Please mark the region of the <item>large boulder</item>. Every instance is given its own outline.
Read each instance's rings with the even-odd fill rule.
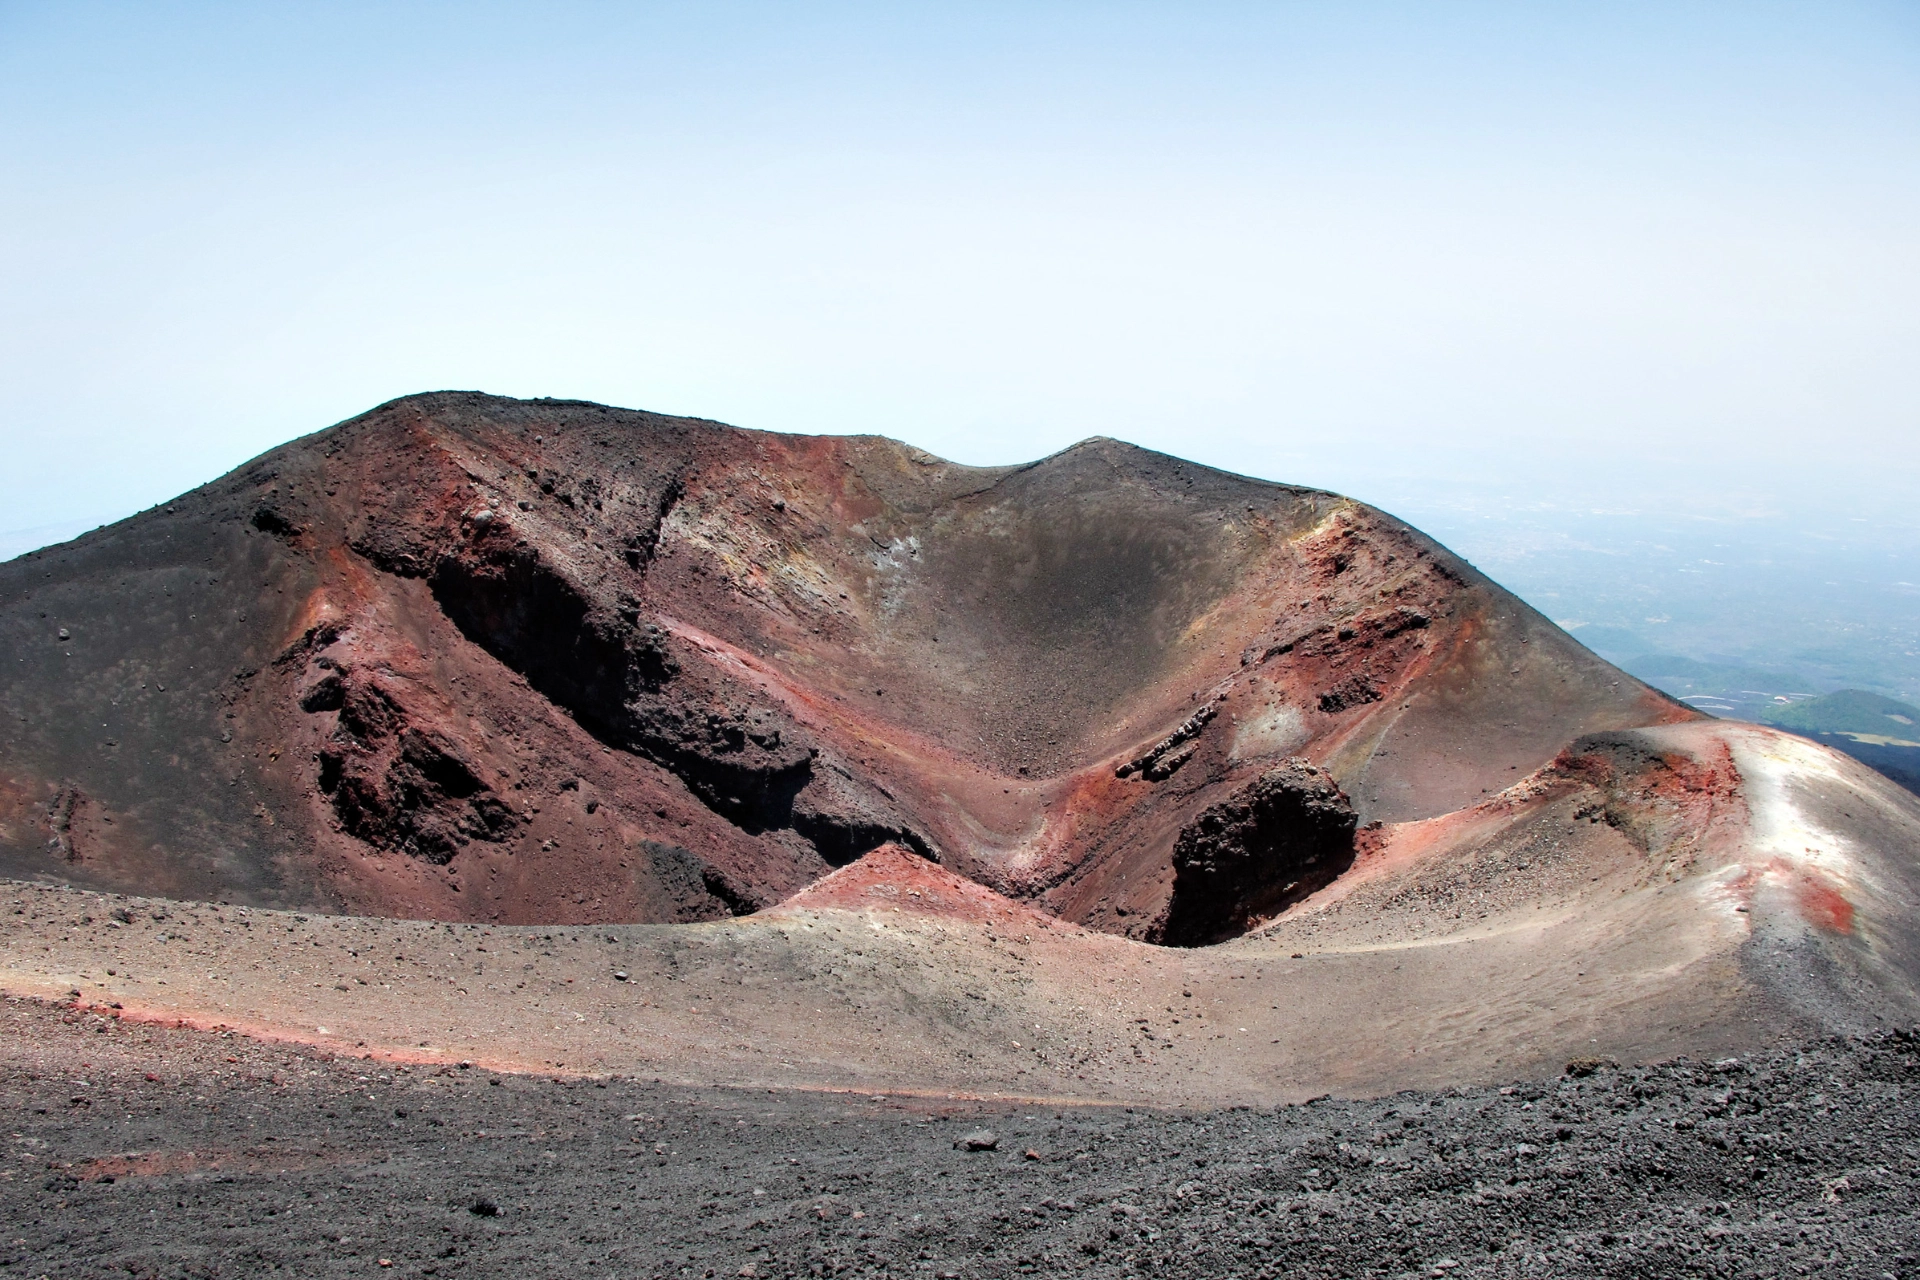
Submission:
[[[1230,798],[1209,807],[1179,833],[1174,850],[1174,885],[1160,941],[1173,946],[1205,946],[1244,933],[1257,918],[1273,914],[1332,880],[1353,863],[1357,817],[1351,801],[1328,773],[1303,759],[1292,758],[1261,776]]]

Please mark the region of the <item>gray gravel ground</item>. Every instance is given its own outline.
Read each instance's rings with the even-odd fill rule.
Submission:
[[[1920,1276],[1920,1033],[1822,1041],[1743,1059],[1628,1069],[1580,1063],[1581,1074],[1512,1086],[1198,1114],[688,1088],[635,1080],[559,1080],[345,1058],[15,1000],[0,1024],[0,1102],[10,1119],[6,1167],[0,1173],[0,1277],[399,1276],[1117,1276]],[[983,1127],[998,1138],[993,1150],[964,1151],[956,1139]]]

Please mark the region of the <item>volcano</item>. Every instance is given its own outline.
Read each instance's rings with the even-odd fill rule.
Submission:
[[[0,569],[8,672],[8,872],[358,914],[534,922],[697,920],[765,908],[888,840],[1064,919],[1149,940],[1214,940],[1250,911],[1282,908],[1289,876],[1302,889],[1351,859],[1355,828],[1436,817],[1503,790],[1583,734],[1686,721],[1696,714],[1607,665],[1444,549],[1382,513],[1324,492],[1250,481],[1100,438],[1021,468],[961,468],[887,439],[786,437],[582,404],[443,395],[410,398],[286,447],[159,510]],[[1176,864],[1207,815],[1288,763],[1350,816],[1295,867],[1283,851]]]
[[[1698,996],[1693,1026],[1732,1027],[1787,1014],[1825,1026],[1917,1008],[1920,805],[1835,753],[1766,729],[1710,720],[1611,666],[1446,549],[1388,514],[1331,493],[1231,475],[1103,438],[1019,467],[966,468],[886,438],[785,436],[580,402],[440,393],[409,397],[275,450],[175,502],[0,566],[0,875],[100,892],[340,915],[492,926],[686,925],[901,908],[975,929],[1015,918],[1109,946],[1262,948],[1388,957],[1443,942],[1462,982],[1517,993],[1544,953],[1575,964],[1569,942],[1513,951],[1515,930],[1566,924],[1566,938],[1629,940],[1652,977],[1623,1044]]]

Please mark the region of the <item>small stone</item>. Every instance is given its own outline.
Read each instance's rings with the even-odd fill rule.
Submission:
[[[70,639],[71,635],[69,629],[65,627],[58,628],[57,639],[64,641]]]
[[[629,974],[625,971],[616,971],[613,975],[616,981],[625,982],[629,980]]]
[[[988,1151],[997,1149],[998,1141],[997,1135],[987,1129],[975,1129],[962,1134],[953,1143],[954,1149],[969,1151]]]

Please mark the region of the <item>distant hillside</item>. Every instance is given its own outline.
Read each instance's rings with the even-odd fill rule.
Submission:
[[[1820,697],[1792,702],[1762,712],[1760,718],[1766,722],[1801,733],[1835,733],[1901,741],[1920,747],[1920,709],[1900,701],[1862,690],[1847,689]]]
[[[1907,789],[1920,795],[1920,708],[1867,691],[1848,689],[1824,696],[1772,707],[1761,712],[1761,718],[1779,727],[1806,735],[1837,749],[1872,767]]]
[[[1758,721],[1779,697],[1807,696],[1822,686],[1798,672],[1751,665],[1723,655],[1700,658],[1662,651],[1626,652],[1608,646],[1620,628],[1594,628],[1578,630],[1576,637],[1631,674],[1700,710],[1716,716]]]

